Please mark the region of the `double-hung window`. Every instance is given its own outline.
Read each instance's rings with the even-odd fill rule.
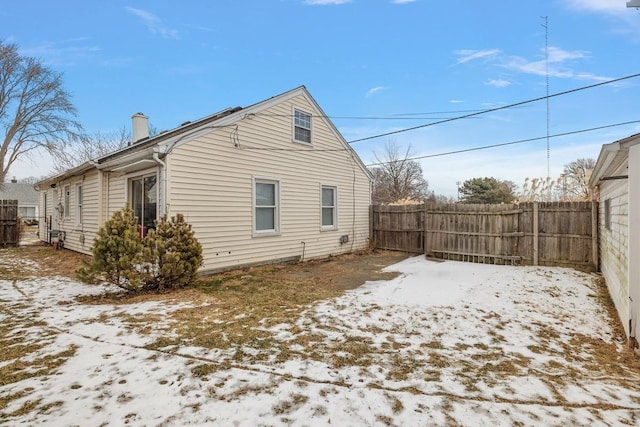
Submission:
[[[275,180],[259,179],[254,179],[254,235],[260,235],[277,234],[279,231],[279,182]]]
[[[83,199],[83,195],[82,184],[78,183],[75,187],[75,198],[76,202],[75,207],[75,225],[82,225],[82,221]]]
[[[63,214],[64,218],[69,218],[70,214],[70,185],[65,185],[64,190],[64,197]]]
[[[321,229],[328,230],[337,229],[337,188],[333,186],[323,186],[321,188]]]
[[[134,214],[138,219],[140,226],[140,231],[142,236],[146,235],[147,231],[155,228],[155,221],[157,218],[158,199],[157,176],[153,175],[136,178],[130,180],[130,203]]]
[[[299,142],[310,144],[311,142],[311,115],[297,109],[294,109],[294,141]]]

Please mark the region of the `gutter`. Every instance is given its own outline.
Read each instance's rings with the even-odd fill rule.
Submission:
[[[160,166],[160,180],[162,191],[162,200],[160,216],[161,215],[167,214],[167,192],[166,163],[159,158],[159,154],[156,150],[153,153],[153,160],[157,162]]]
[[[598,181],[620,180],[618,179],[628,179],[628,175],[617,175],[619,176],[614,176],[603,177]]]

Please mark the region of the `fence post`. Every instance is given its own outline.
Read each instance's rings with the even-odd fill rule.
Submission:
[[[374,205],[370,205],[369,208],[369,231],[370,235],[369,240],[369,245],[370,249],[375,249],[376,241],[375,243],[374,236]]]
[[[539,206],[537,201],[533,201],[533,210],[532,214],[533,218],[533,257],[532,255],[533,261],[533,265],[536,266],[539,264],[539,234],[538,236],[539,228]]]
[[[600,271],[599,266],[599,257],[598,232],[599,234],[598,225],[598,213],[599,215],[598,203],[592,199],[591,204],[591,212],[592,246],[592,259],[595,271]]]
[[[428,251],[427,239],[428,221],[427,210],[428,204],[425,199],[424,206],[424,212],[423,231],[424,229],[423,236],[424,242],[423,244],[425,257],[427,257]]]

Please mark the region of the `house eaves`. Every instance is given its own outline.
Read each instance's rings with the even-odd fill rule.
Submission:
[[[81,175],[95,168],[95,164],[91,161],[87,161],[76,167],[68,170],[60,174],[49,177],[38,182],[33,186],[39,191],[46,186],[51,184],[60,182],[72,177],[76,176]]]
[[[609,177],[612,177],[628,157],[628,149],[635,145],[640,144],[640,134],[635,134],[628,137],[608,144],[603,144],[595,166],[589,181],[589,187],[593,188],[598,185],[601,181]]]
[[[106,164],[114,164],[118,163],[116,159],[128,157],[136,157],[131,154],[151,148],[151,152],[153,152],[153,147],[163,142],[182,135],[199,128],[204,125],[212,123],[222,118],[241,110],[241,107],[235,107],[233,108],[228,108],[219,112],[192,122],[185,123],[178,127],[171,130],[162,132],[154,137],[134,143],[117,151],[98,158],[94,161],[99,165]]]

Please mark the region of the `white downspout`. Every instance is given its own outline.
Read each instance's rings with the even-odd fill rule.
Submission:
[[[166,167],[166,163],[159,158],[159,153],[154,151],[153,156],[153,160],[157,162],[160,166],[160,172],[161,194],[162,199],[160,204],[161,208],[161,212],[159,212],[160,216],[168,213],[167,204],[167,188]]]

